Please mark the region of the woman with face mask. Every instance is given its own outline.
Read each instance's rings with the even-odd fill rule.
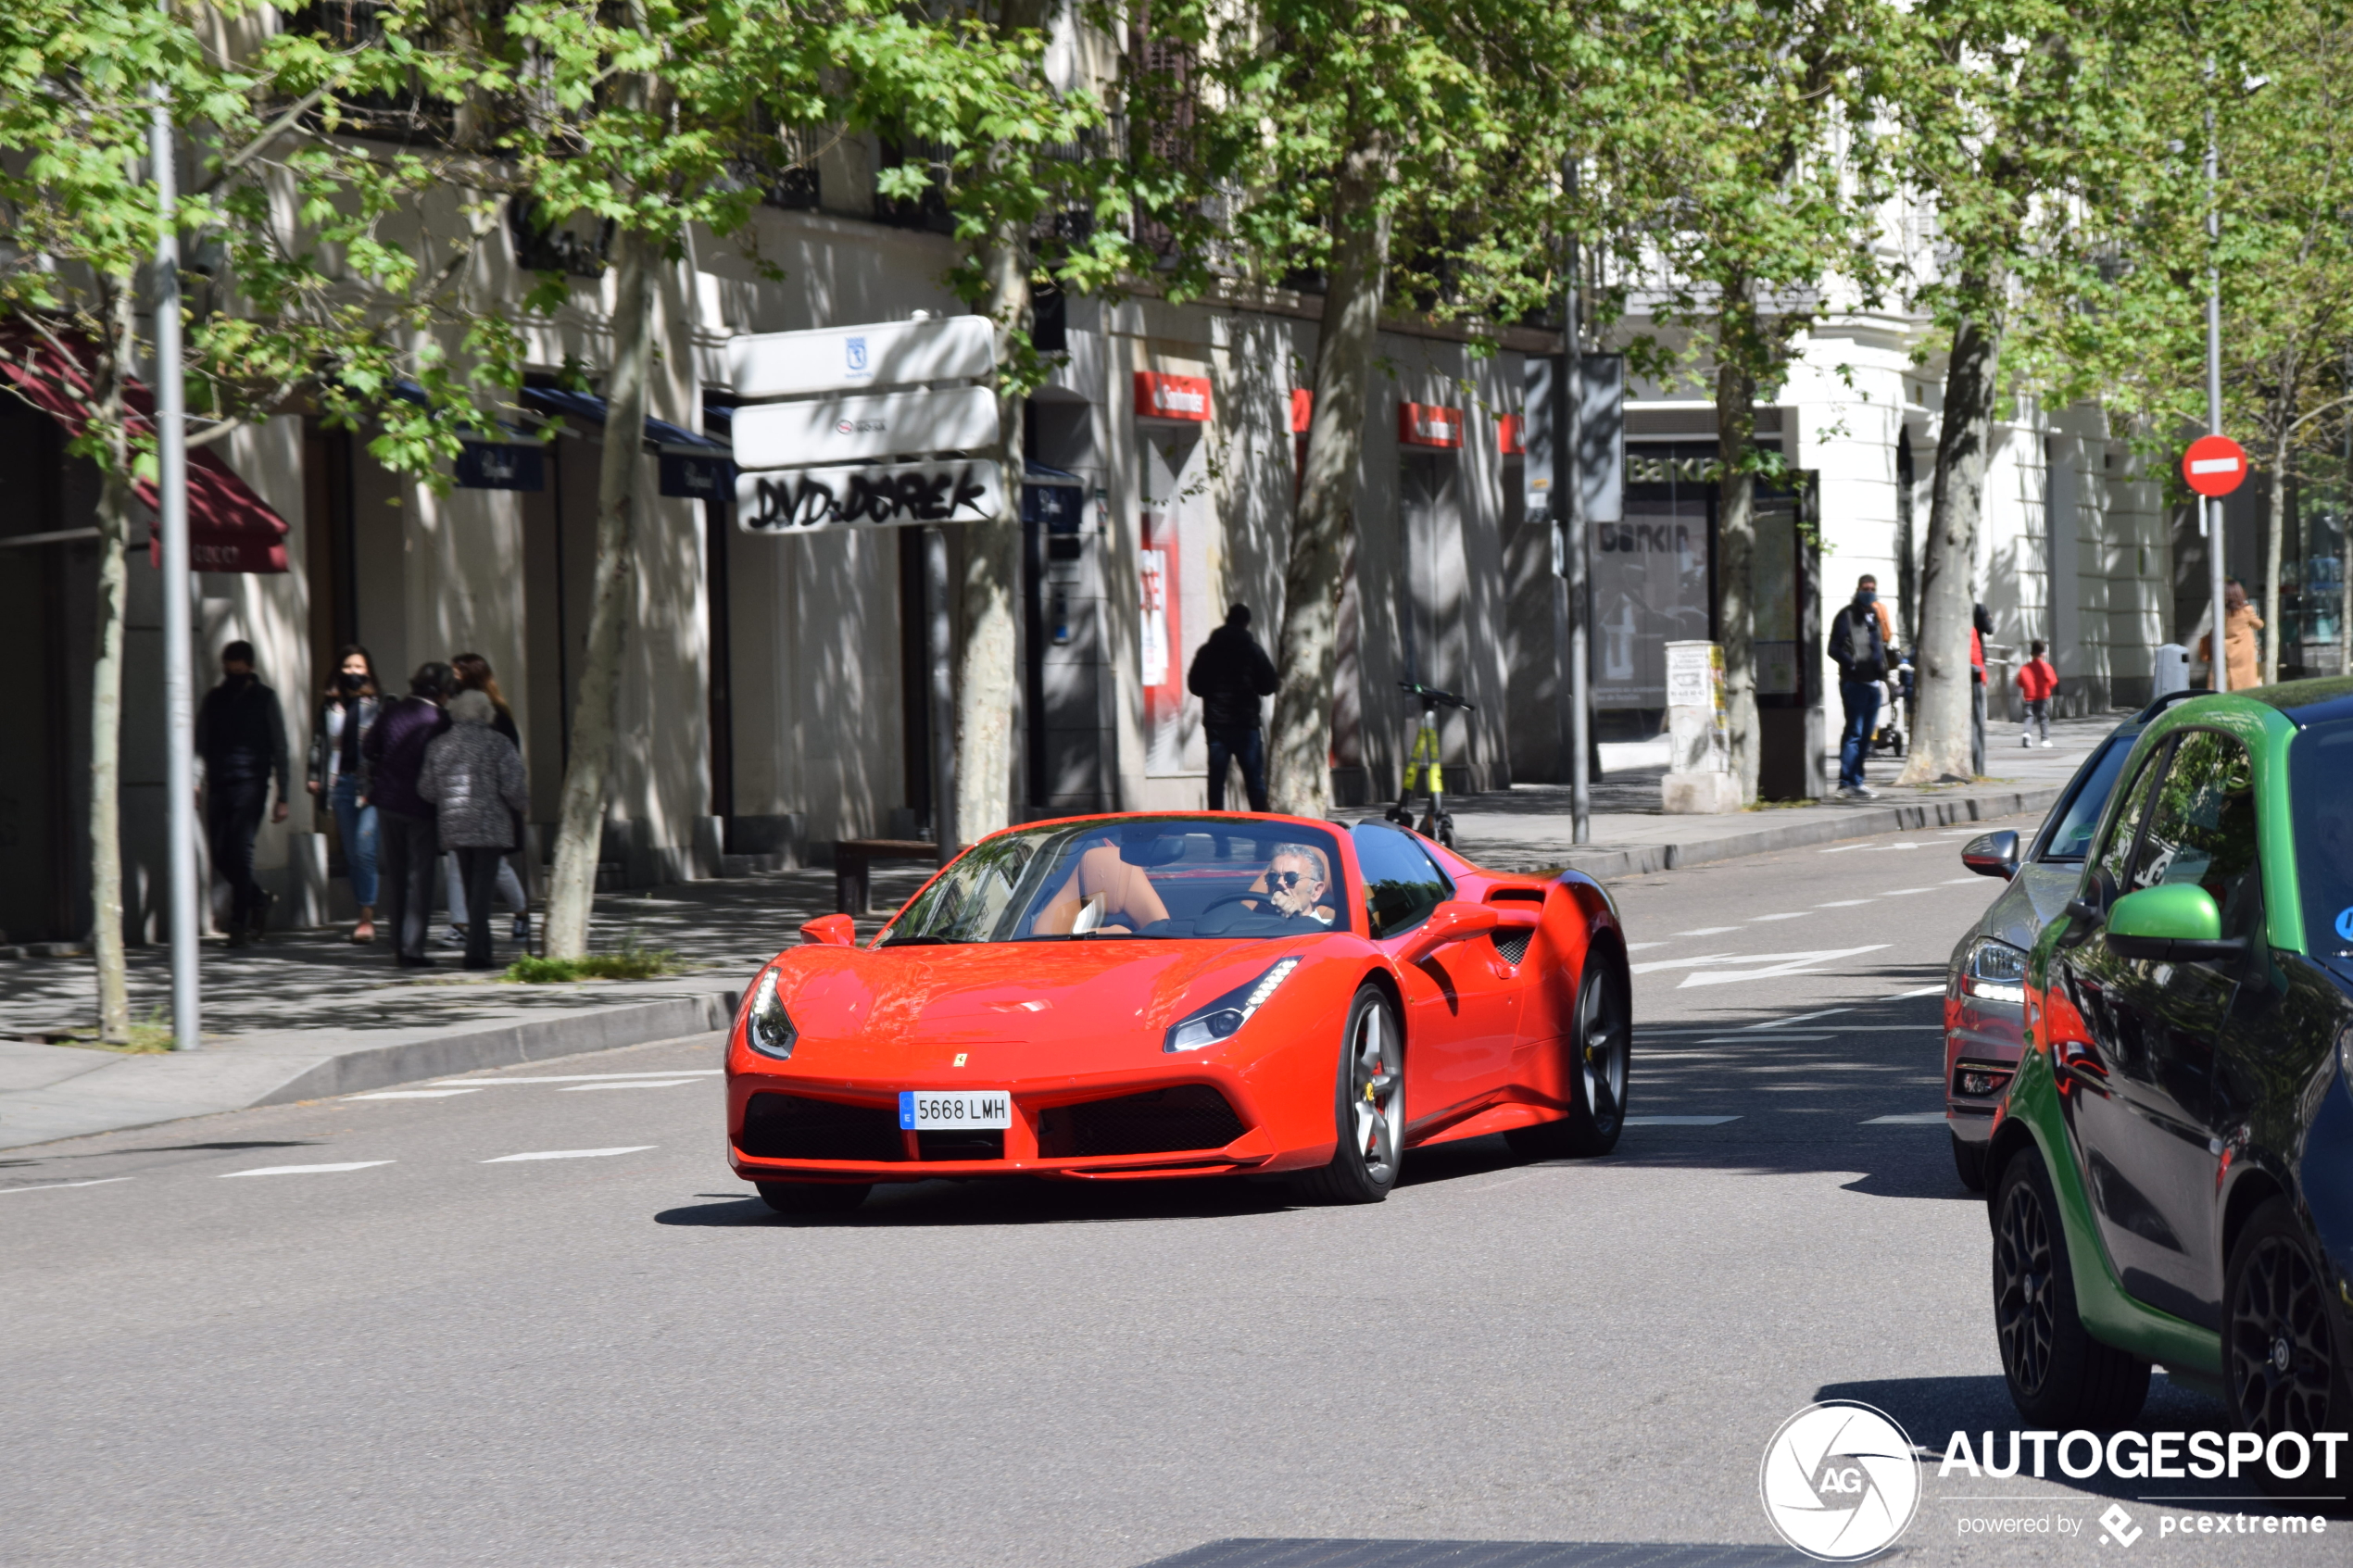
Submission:
[[[334,675],[330,679],[311,736],[308,787],[316,799],[332,809],[359,914],[350,940],[360,945],[373,941],[373,911],[378,894],[378,818],[365,796],[361,742],[377,719],[380,696],[369,651],[356,643],[339,649]]]

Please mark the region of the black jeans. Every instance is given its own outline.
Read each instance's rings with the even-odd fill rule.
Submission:
[[[459,847],[455,850],[469,915],[463,967],[472,970],[494,968],[492,935],[491,904],[506,849],[496,847]]]
[[[241,930],[267,907],[268,897],[253,875],[254,841],[264,814],[271,782],[266,774],[259,778],[208,781],[207,791],[207,835],[214,873],[229,884],[232,890],[232,922]]]
[[[433,907],[433,881],[438,852],[435,820],[380,807],[378,810],[380,868],[386,927],[393,939],[396,959],[422,959]]]
[[[1218,726],[1206,729],[1208,754],[1208,810],[1224,811],[1229,759],[1240,761],[1251,810],[1264,813],[1269,809],[1263,730],[1256,726]]]

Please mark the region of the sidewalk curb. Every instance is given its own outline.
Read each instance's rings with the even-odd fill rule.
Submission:
[[[1850,809],[1831,818],[1768,826],[1678,844],[1581,847],[1554,861],[1598,879],[1661,872],[1755,855],[1909,830],[1945,826],[2047,810],[2058,798],[2062,784],[2040,788],[1977,794]],[[1511,868],[1488,860],[1501,870]]]
[[[277,1089],[249,1103],[258,1106],[327,1098],[493,1067],[522,1065],[535,1061],[704,1034],[726,1028],[732,1021],[738,993],[724,991],[679,996],[647,1002],[579,1010],[520,1022],[504,1023],[372,1048],[340,1052],[296,1074]]]
[[[729,1026],[740,994],[731,989],[685,993],[607,1006],[575,1008],[379,1043],[326,1030],[257,1033],[189,1053],[120,1056],[93,1052],[90,1067],[36,1087],[0,1093],[0,1150],[248,1109],[335,1097],[483,1069],[518,1065],[711,1033]]]

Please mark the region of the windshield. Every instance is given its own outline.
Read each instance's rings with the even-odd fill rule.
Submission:
[[[2314,725],[2294,738],[2288,752],[2296,850],[2295,867],[2302,898],[2306,950],[2314,957],[2334,961],[2340,969],[2353,964],[2353,720]]]
[[[2082,784],[2065,803],[2039,858],[2044,861],[2080,862],[2084,859],[2098,822],[2138,736],[2138,733],[2110,737],[2083,776]]]
[[[1347,928],[1336,839],[1327,832],[1305,826],[1236,822],[1222,819],[1172,817],[1066,824],[1010,832],[978,844],[950,867],[886,929],[879,945],[1276,936]]]

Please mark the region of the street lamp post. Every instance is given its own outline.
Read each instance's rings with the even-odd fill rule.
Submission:
[[[1588,551],[1584,489],[1582,418],[1584,392],[1579,288],[1579,250],[1573,232],[1567,238],[1563,301],[1563,349],[1554,437],[1554,504],[1556,535],[1556,621],[1566,644],[1559,677],[1563,693],[1564,721],[1558,726],[1562,744],[1567,752],[1573,844],[1591,843],[1591,732]],[[1573,157],[1564,169],[1565,189],[1574,201],[1578,170]]]
[[[193,1050],[200,1044],[199,902],[195,817],[193,653],[183,386],[182,383],[174,140],[169,93],[158,83],[151,108],[150,150],[158,222],[153,299],[155,331],[154,404],[158,449],[157,493],[162,580],[167,767],[167,801],[173,1050]]]

